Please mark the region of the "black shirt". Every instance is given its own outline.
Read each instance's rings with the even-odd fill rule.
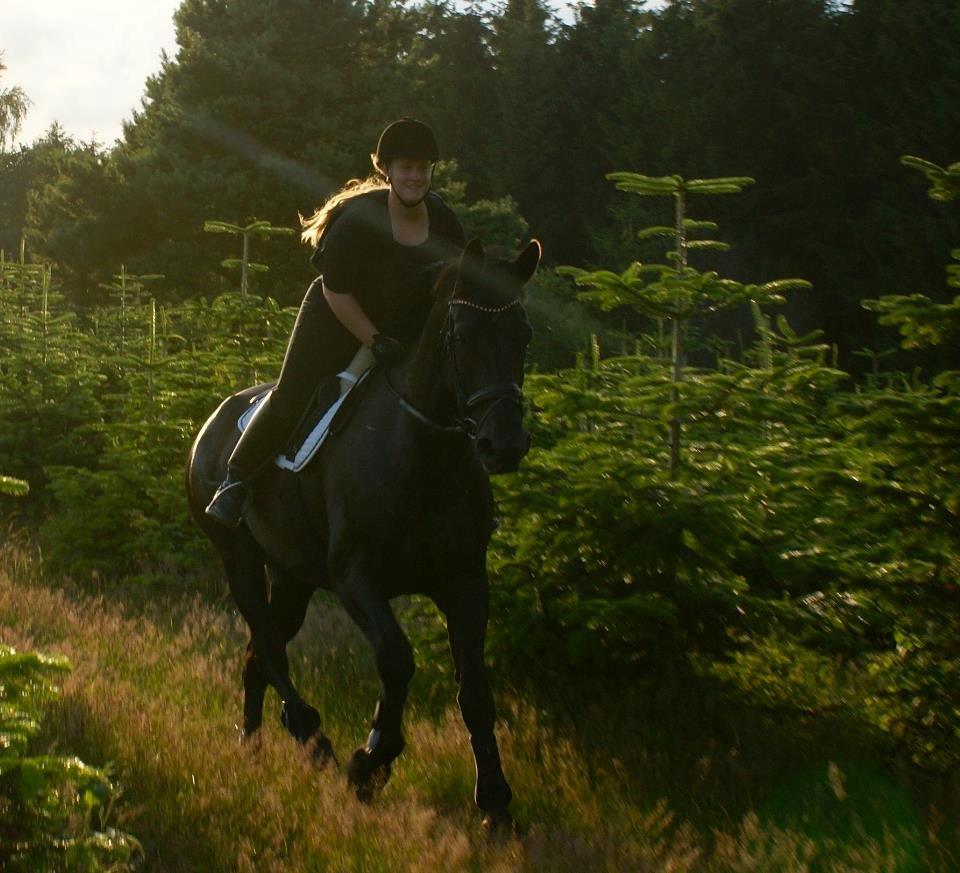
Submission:
[[[438,195],[430,192],[425,200],[428,212],[429,233],[424,243],[414,246],[402,245],[394,240],[387,202],[388,191],[384,189],[361,195],[348,202],[329,228],[313,261],[322,270],[324,285],[332,292],[353,294],[371,321],[382,333],[404,340],[415,338],[421,331],[431,305],[430,289],[435,273],[431,266],[458,256],[465,243],[464,231],[457,217]]]

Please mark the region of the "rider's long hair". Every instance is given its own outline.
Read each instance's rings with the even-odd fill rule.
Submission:
[[[306,218],[298,213],[302,227],[301,238],[303,242],[316,248],[333,212],[344,202],[371,191],[387,189],[386,171],[372,154],[375,172],[363,179],[351,179],[340,189],[328,198],[311,216]]]

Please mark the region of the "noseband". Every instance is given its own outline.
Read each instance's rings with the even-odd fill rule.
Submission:
[[[443,425],[435,422],[415,407],[400,394],[387,375],[387,383],[398,399],[402,408],[418,420],[436,430],[444,433],[465,434],[472,439],[476,439],[485,421],[500,402],[511,401],[522,407],[523,394],[520,386],[514,382],[492,384],[481,388],[464,399],[461,389],[456,354],[456,344],[451,342],[452,336],[449,325],[453,305],[463,305],[485,313],[498,314],[520,304],[519,297],[501,307],[487,307],[469,300],[454,298],[448,301],[448,314],[441,332],[442,349],[452,358],[454,373],[454,382],[459,418],[453,425]],[[488,404],[479,419],[474,418],[473,411],[484,403]]]

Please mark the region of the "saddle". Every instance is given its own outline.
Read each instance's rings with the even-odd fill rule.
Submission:
[[[339,431],[346,423],[364,392],[372,367],[358,375],[345,371],[324,381],[315,393],[288,445],[274,460],[275,466],[298,473],[311,461],[328,436]],[[257,410],[269,393],[269,388],[254,397],[237,421],[238,429],[243,432]]]

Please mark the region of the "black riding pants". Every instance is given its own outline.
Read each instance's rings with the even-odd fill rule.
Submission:
[[[281,450],[293,434],[321,382],[343,370],[350,362],[361,344],[339,321],[324,298],[321,278],[317,278],[310,286],[302,302],[288,345],[278,381],[241,436],[228,461],[228,471],[235,479],[248,480],[271,458]]]

